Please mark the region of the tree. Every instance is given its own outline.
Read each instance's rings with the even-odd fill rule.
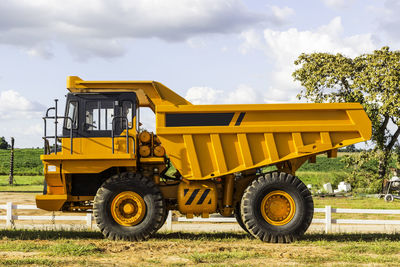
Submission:
[[[350,145],[349,145],[339,150],[339,151],[344,152],[358,152],[358,149],[354,146],[356,145],[352,144]]]
[[[6,140],[4,136],[2,137],[0,137],[0,149],[6,149],[10,148],[10,146]]]
[[[389,47],[384,47],[369,54],[364,54],[353,59],[339,54],[334,55],[326,53],[301,54],[294,64],[301,66],[293,74],[294,79],[300,82],[303,88],[297,97],[307,99],[314,102],[358,102],[362,104],[372,122],[372,140],[375,145],[374,149],[377,153],[379,162],[378,169],[378,174],[380,179],[384,178],[387,172],[389,160],[398,141],[400,133],[400,51],[390,51]]]

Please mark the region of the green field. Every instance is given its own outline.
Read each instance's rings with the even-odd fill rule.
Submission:
[[[400,261],[400,234],[307,234],[300,240],[291,244],[268,244],[252,238],[244,233],[200,233],[178,232],[163,232],[155,234],[153,238],[145,242],[112,241],[104,239],[100,232],[88,231],[5,230],[4,230],[0,230],[0,265],[67,266],[75,266],[79,265],[92,266],[199,266],[335,266],[371,266],[398,266]]]
[[[43,175],[43,166],[39,156],[43,153],[43,149],[15,149],[14,156],[14,175],[28,175],[32,176],[39,175]],[[0,150],[0,175],[9,175],[10,169],[10,150]]]
[[[7,175],[0,175],[0,192],[3,191],[27,191],[25,192],[34,191],[42,191],[43,189],[43,185],[44,177],[42,176],[14,176],[14,185],[9,185],[9,176]]]

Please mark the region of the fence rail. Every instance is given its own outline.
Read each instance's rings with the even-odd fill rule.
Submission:
[[[370,214],[393,215],[400,215],[400,210],[357,209],[349,209],[333,208],[330,206],[325,206],[325,208],[315,208],[314,213],[325,213],[325,218],[311,220],[313,224],[325,224],[325,233],[329,233],[332,232],[332,224],[340,224],[347,225],[351,224],[356,225],[400,225],[400,220],[374,220],[352,219],[332,219],[332,213],[347,214]],[[0,210],[6,210],[6,215],[0,216],[0,220],[6,220],[6,227],[14,227],[14,220],[20,220],[43,221],[48,220],[53,222],[58,221],[79,221],[86,222],[86,226],[91,229],[93,224],[93,217],[91,212],[83,216],[61,216],[49,215],[45,216],[35,215],[15,215],[13,211],[16,210],[40,210],[34,205],[27,205],[13,204],[12,202],[8,202],[4,205],[0,205]],[[173,217],[170,210],[166,222],[166,228],[171,231],[172,227],[172,222],[208,222],[231,223],[236,223],[236,219],[233,217],[224,217],[220,215],[211,215],[210,218],[201,218],[197,217],[192,219],[188,219],[185,217]]]
[[[46,216],[38,215],[15,215],[13,211],[16,210],[40,210],[34,205],[24,205],[16,204],[16,205],[11,202],[7,202],[6,205],[0,205],[0,210],[6,210],[6,215],[0,216],[0,220],[6,220],[6,227],[14,227],[14,220],[19,220],[44,221],[47,220],[55,222],[56,221],[85,221],[88,228],[92,229],[93,221],[93,217],[92,213],[87,213],[83,216],[65,216],[45,215]]]

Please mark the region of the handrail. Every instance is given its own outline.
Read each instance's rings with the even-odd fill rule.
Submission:
[[[125,120],[125,127],[126,133],[125,138],[126,136],[126,150],[129,155],[129,125],[128,118],[123,116],[115,116],[112,120],[111,139],[112,137],[112,154],[114,154],[114,137],[115,139],[114,133],[114,129],[115,123],[114,125],[115,119],[120,119]],[[121,136],[119,137],[123,137],[125,136]]]
[[[51,107],[46,110],[46,115],[47,116],[43,117],[44,121],[44,136],[46,136],[47,126],[46,119],[44,119],[50,116],[48,114],[50,110],[54,110],[55,108],[56,107]],[[44,142],[44,154],[48,154],[47,153],[46,145],[49,146],[49,154],[50,152],[50,148],[48,140],[44,137],[43,136]],[[46,142],[47,140],[47,144]]]
[[[70,150],[70,154],[73,154],[73,122],[72,118],[64,116],[57,116],[57,119],[69,119],[71,122],[71,126],[69,130],[70,134],[70,144],[71,148]],[[46,119],[55,119],[55,117],[43,117],[45,124],[45,136],[42,137],[44,138],[42,139],[47,140],[47,138],[55,138],[55,142],[56,144],[57,140],[58,137],[56,132],[54,136],[47,136],[46,125]],[[46,151],[45,149],[45,154],[47,154]],[[55,150],[55,154],[57,154],[56,152]],[[58,146],[54,147],[57,148],[57,147]],[[46,144],[45,145],[46,147]]]
[[[58,119],[66,119],[71,121],[70,134],[70,154],[73,154],[73,119],[69,117],[65,116],[58,116],[57,113],[57,105],[58,99],[55,99],[55,107],[51,107],[47,109],[46,114],[46,116],[41,118],[44,120],[44,136],[42,137],[44,140],[44,154],[48,154],[47,152],[51,153],[50,152],[50,148],[48,152],[46,147],[49,147],[49,143],[47,139],[50,138],[54,138],[55,140],[55,154],[57,154],[57,141],[58,137],[57,130]],[[47,119],[54,119],[55,128],[55,132],[54,136],[47,136]],[[54,116],[49,116],[49,112],[50,110],[54,110]]]

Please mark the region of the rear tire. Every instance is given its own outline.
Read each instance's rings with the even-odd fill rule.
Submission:
[[[158,187],[151,181],[139,174],[131,173],[122,173],[113,176],[104,182],[98,190],[94,200],[94,217],[99,228],[105,237],[114,240],[141,241],[147,239],[159,229],[163,224],[166,211],[164,199]]]
[[[307,230],[313,218],[314,208],[312,197],[307,187],[296,177],[283,172],[272,172],[258,178],[251,183],[245,191],[241,203],[241,216],[246,228],[255,237],[265,242],[276,243],[289,243],[295,240]]]
[[[237,221],[241,228],[249,234],[250,234],[249,230],[246,227],[242,219],[241,213],[240,210],[240,202],[238,202],[236,206],[234,211],[234,215]]]

